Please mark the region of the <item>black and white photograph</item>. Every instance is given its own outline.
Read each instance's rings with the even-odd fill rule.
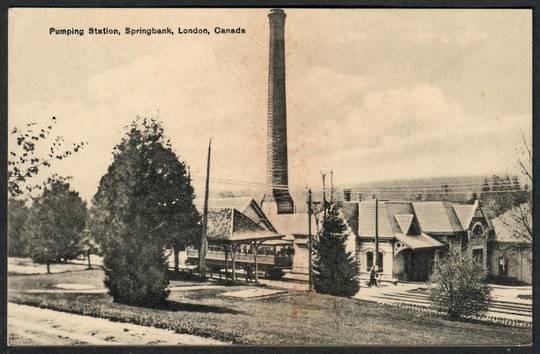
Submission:
[[[7,342],[8,347],[183,346],[228,347],[241,346],[483,346],[524,347],[533,344],[533,10],[502,8],[77,8],[11,7],[8,12],[7,59]]]

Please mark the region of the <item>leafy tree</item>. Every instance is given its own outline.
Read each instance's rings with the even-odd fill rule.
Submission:
[[[326,207],[327,210],[323,218],[322,227],[314,244],[315,259],[314,264],[314,287],[316,292],[339,296],[352,296],[357,293],[359,289],[358,274],[358,266],[350,252],[346,252],[345,244],[347,236],[345,232],[346,228],[345,221],[340,217],[338,207],[334,204]]]
[[[450,317],[455,319],[470,316],[477,315],[487,310],[491,300],[490,289],[486,282],[487,275],[487,270],[485,270],[475,262],[472,254],[472,250],[468,248],[463,251],[459,248],[451,249],[444,255],[438,257],[435,261],[432,279],[434,286],[429,289],[429,300],[436,309],[445,313]]]
[[[52,161],[64,159],[77,152],[85,146],[85,142],[74,143],[69,147],[65,147],[63,136],[53,136],[53,129],[56,122],[56,117],[52,117],[51,121],[45,126],[40,126],[36,123],[30,123],[26,124],[25,128],[14,127],[10,133],[11,137],[16,144],[10,150],[8,164],[8,192],[13,197],[19,196],[27,192],[31,192],[36,189],[41,190],[43,185],[31,185],[29,181],[44,167],[50,167]]]
[[[87,265],[88,263],[87,269],[92,269],[91,258],[91,254],[100,254],[100,251],[99,246],[96,241],[94,236],[93,235],[89,230],[90,229],[84,229],[83,234],[81,242],[81,249],[82,251],[85,255],[87,259]]]
[[[50,263],[63,260],[74,259],[80,252],[80,244],[82,237],[82,232],[85,226],[87,210],[86,205],[77,192],[71,190],[69,184],[61,179],[50,179],[46,184],[42,195],[34,199],[29,220],[25,229],[31,242],[31,256],[34,261],[47,264],[47,272],[50,273]]]
[[[29,215],[29,211],[24,201],[11,198],[8,201],[8,255],[12,257],[27,257],[30,253],[30,243],[26,236],[25,227]]]
[[[113,161],[106,174],[102,177],[96,194],[93,199],[91,231],[95,236],[101,248],[106,276],[105,283],[114,301],[136,305],[157,306],[161,305],[168,295],[167,261],[164,250],[167,245],[171,243],[171,235],[179,235],[185,227],[193,226],[192,222],[198,219],[193,216],[193,191],[185,172],[185,166],[173,151],[169,140],[165,140],[162,127],[155,119],[136,119],[127,129],[126,135],[113,150]]]

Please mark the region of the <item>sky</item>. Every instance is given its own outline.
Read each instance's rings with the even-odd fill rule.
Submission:
[[[346,9],[284,9],[287,15],[285,32],[289,173],[290,188],[319,187],[321,170],[333,170],[337,186],[371,181],[413,178],[516,173],[517,149],[520,145],[520,130],[530,140],[532,119],[532,13],[528,10]],[[125,134],[124,127],[138,116],[160,118],[176,152],[191,168],[197,196],[203,193],[208,137],[213,137],[211,177],[265,183],[266,166],[266,128],[268,61],[268,9],[9,9],[8,125],[10,129],[34,122],[47,125],[53,115],[58,119],[55,131],[69,142],[88,141],[88,146],[67,160],[57,162],[46,172],[72,176],[72,186],[89,202],[112,160],[112,148]],[[243,27],[247,33],[235,35],[88,36],[88,27],[108,27],[123,30],[125,26],[186,28]],[[50,28],[85,28],[85,36],[49,35]],[[236,187],[214,183],[210,189],[232,189]]]

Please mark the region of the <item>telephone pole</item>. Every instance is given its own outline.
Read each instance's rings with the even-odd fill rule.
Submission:
[[[323,220],[326,219],[326,198],[325,187],[325,183],[326,173],[324,173],[321,171],[322,180],[323,190]]]
[[[309,285],[308,290],[311,291],[313,290],[312,271],[312,232],[311,228],[312,208],[312,193],[310,188],[308,191],[308,252],[309,252],[308,256],[309,268],[308,266],[309,272]]]
[[[333,179],[333,170],[331,170],[330,173],[330,182],[331,186],[330,191],[330,202],[332,205],[333,201],[334,188]]]
[[[209,189],[210,160],[211,156],[211,142],[212,138],[210,138],[209,141],[207,161],[206,181],[205,188],[204,206],[203,213],[203,217],[202,234],[200,247],[199,252],[199,273],[201,278],[204,279],[206,275],[206,263],[207,237],[208,209]]]
[[[375,200],[375,258],[375,269],[377,273],[379,271],[378,267],[379,261],[379,246],[378,227],[378,197],[376,197]]]

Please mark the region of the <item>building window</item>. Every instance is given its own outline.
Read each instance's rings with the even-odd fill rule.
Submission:
[[[378,269],[378,271],[382,273],[383,271],[383,255],[380,251],[379,253],[378,260],[378,265],[377,263]]]
[[[484,232],[483,228],[480,224],[476,224],[473,229],[473,236],[478,239],[479,238],[483,237]]]
[[[373,267],[374,261],[374,252],[370,251],[366,253],[366,271],[370,272],[372,267]],[[378,264],[377,264],[379,272],[383,272],[383,253],[379,251],[378,256],[379,254],[378,260]]]
[[[373,252],[367,252],[366,255],[366,271],[370,272],[373,265]]]
[[[473,258],[474,264],[478,267],[483,267],[483,249],[474,249],[473,252]]]

